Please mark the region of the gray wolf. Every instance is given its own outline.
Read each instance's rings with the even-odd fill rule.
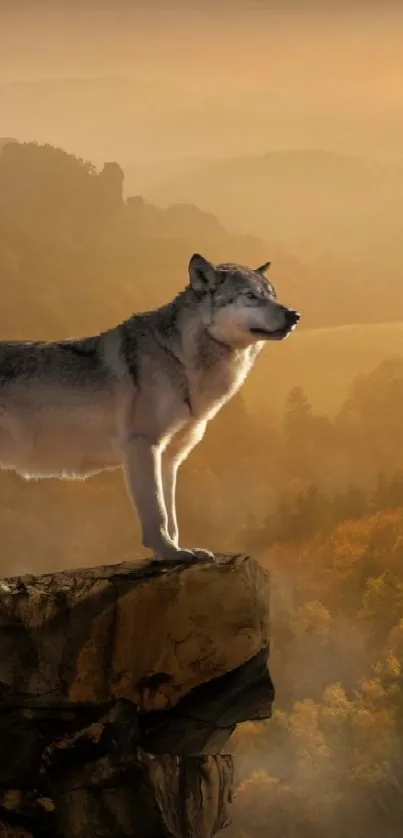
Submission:
[[[254,270],[234,264],[214,264],[195,253],[189,263],[189,283],[172,301],[155,310],[132,315],[129,319],[98,335],[55,342],[0,342],[0,468],[13,470],[27,478],[50,477],[83,478],[107,469],[122,468],[130,496],[140,518],[143,545],[153,551],[155,559],[182,561],[212,558],[212,553],[203,549],[186,550],[180,546],[175,504],[176,477],[180,465],[203,436],[207,423],[242,385],[266,342],[285,339],[295,328],[301,315],[277,302],[276,292],[266,276],[270,262]]]

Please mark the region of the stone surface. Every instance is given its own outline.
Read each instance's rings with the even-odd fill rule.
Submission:
[[[105,756],[93,761],[70,767],[70,771],[53,777],[50,797],[35,789],[9,789],[0,791],[0,838],[211,838],[230,822],[230,807],[233,778],[232,760],[230,756],[199,756],[182,758],[173,755],[153,756],[139,751],[118,760]]]
[[[268,669],[268,578],[257,562],[247,556],[220,556],[214,561],[182,565],[142,562],[0,581],[0,749],[7,757],[0,760],[0,836],[19,834],[75,838],[126,838],[209,838],[227,822],[232,776],[232,757],[222,755],[230,735],[239,722],[270,716],[274,692]]]
[[[33,577],[3,580],[0,585],[0,699],[19,694],[45,700],[99,703],[114,698],[126,698],[134,703],[142,713],[172,707],[192,689],[240,666],[268,645],[268,579],[256,561],[244,556],[235,556],[208,563],[169,567],[160,563],[133,563]]]

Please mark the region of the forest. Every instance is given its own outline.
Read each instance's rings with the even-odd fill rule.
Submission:
[[[272,365],[269,347],[261,362],[258,385],[251,382],[248,399],[241,393],[221,412],[184,468],[179,480],[179,511],[184,541],[219,551],[249,551],[271,571],[272,646],[271,669],[277,693],[272,720],[242,726],[233,737],[232,747],[238,758],[234,824],[227,832],[228,838],[301,838],[374,836],[382,829],[389,838],[402,834],[403,718],[401,699],[403,648],[403,356],[386,350],[374,368],[354,374],[354,362],[345,357],[346,392],[331,412],[313,403],[296,375],[282,401],[270,378]],[[2,339],[53,339],[98,331],[141,309],[161,304],[187,283],[188,257],[197,249],[213,260],[229,259],[253,265],[270,258],[270,242],[226,230],[220,220],[190,204],[177,204],[161,209],[137,195],[124,197],[124,172],[112,161],[99,172],[92,164],[51,146],[3,142],[0,158],[0,273],[3,293],[0,323]],[[139,530],[119,474],[107,474],[79,484],[55,481],[25,482],[11,473],[0,474],[1,575],[39,572],[58,568],[115,562],[140,555]],[[274,284],[287,301],[297,285],[299,260],[291,253],[279,260]],[[316,279],[306,268],[296,304],[308,311],[317,297]],[[317,329],[317,346],[320,353],[322,314],[319,306],[309,325]],[[335,293],[330,285],[324,310]],[[274,359],[281,373],[281,350]],[[356,293],[363,277],[358,270]]]
[[[335,838],[350,834],[373,837],[381,832],[391,838],[401,834],[402,816],[403,718],[401,701],[403,654],[403,532],[402,495],[395,480],[381,480],[367,513],[344,520],[324,533],[317,531],[297,543],[278,543],[261,553],[272,574],[272,674],[278,691],[273,716],[268,722],[242,725],[233,736],[233,751],[237,756],[238,773],[233,826],[228,833],[231,838],[264,838],[268,835],[310,838],[327,834]]]

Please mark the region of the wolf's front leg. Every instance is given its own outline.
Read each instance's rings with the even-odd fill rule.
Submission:
[[[167,515],[163,491],[161,468],[161,449],[144,436],[135,436],[125,444],[123,458],[123,465],[126,482],[130,496],[137,510],[142,528],[142,544],[154,552],[157,559],[164,559],[180,561],[194,561],[195,555],[192,551],[180,549],[169,536],[167,524]]]
[[[178,545],[179,537],[176,507],[176,489],[177,473],[180,466],[194,447],[200,442],[205,432],[206,422],[199,422],[190,424],[178,432],[172,439],[162,457],[162,479],[164,496],[167,515],[167,522],[169,535],[173,542]],[[206,558],[213,558],[213,554],[208,550],[196,549],[192,551],[199,559]]]

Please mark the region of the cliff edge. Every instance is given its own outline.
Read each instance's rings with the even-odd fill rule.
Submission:
[[[209,838],[229,822],[233,760],[222,752],[235,726],[243,721],[269,717],[274,693],[267,664],[269,647],[268,578],[258,563],[248,556],[217,556],[215,561],[185,565],[138,562],[0,581],[0,778],[0,836],[87,838]]]

